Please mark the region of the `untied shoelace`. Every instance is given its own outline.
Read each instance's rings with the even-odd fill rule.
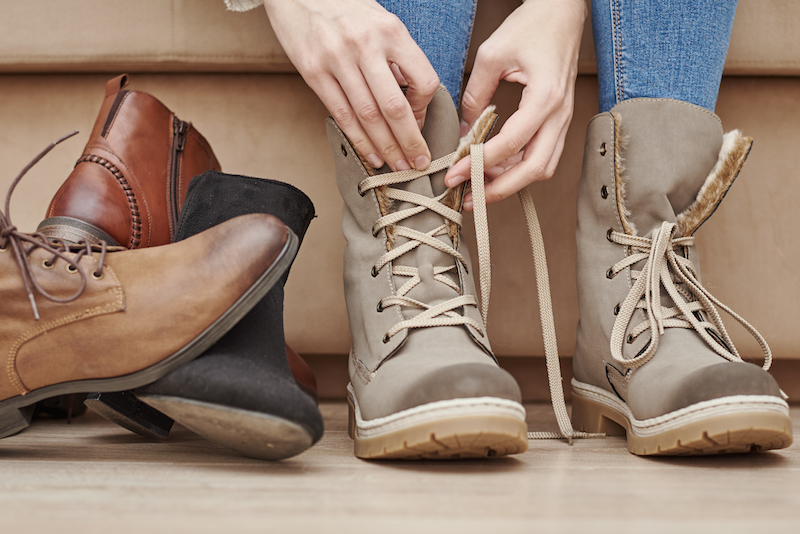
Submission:
[[[526,220],[533,254],[551,400],[560,432],[528,432],[528,439],[547,439],[566,438],[571,445],[573,438],[603,436],[574,430],[566,409],[558,353],[545,252],[541,230],[532,197],[527,189],[521,189],[518,194]],[[446,223],[428,232],[422,232],[399,225],[401,221],[429,209],[460,227],[463,221],[462,214],[442,203],[447,191],[433,198],[415,193],[388,187],[384,191],[390,199],[416,205],[381,217],[372,226],[373,236],[390,226],[395,235],[407,238],[407,242],[391,249],[381,256],[373,267],[373,275],[402,255],[424,244],[450,255],[466,269],[466,260],[456,248],[436,238],[449,232]],[[378,309],[396,305],[422,310],[418,315],[395,324],[384,336],[384,342],[388,342],[396,334],[406,329],[442,326],[470,325],[483,334],[480,324],[455,310],[464,306],[479,306],[473,295],[461,295],[433,306],[405,296],[421,281],[417,267],[393,265],[391,274],[410,278],[393,295],[381,299]],[[470,179],[472,188],[479,269],[480,307],[484,328],[487,324],[491,284],[491,266],[487,209],[485,196],[483,144],[473,144],[470,148],[471,162]],[[456,151],[435,160],[424,170],[407,170],[371,176],[358,183],[359,193],[363,195],[374,188],[404,183],[450,168],[456,161]],[[444,274],[457,268],[454,264],[448,267],[439,266],[434,268],[434,279],[449,286],[460,293],[460,287]]]
[[[83,241],[75,245],[70,245],[61,240],[56,240],[52,243],[40,233],[26,234],[18,231],[11,221],[10,214],[10,202],[13,191],[25,174],[59,143],[79,133],[75,131],[52,143],[30,162],[11,183],[6,198],[4,211],[0,212],[0,251],[7,252],[10,248],[19,267],[26,293],[36,320],[40,318],[34,295],[34,291],[50,301],[61,303],[71,302],[82,296],[87,284],[86,274],[79,268],[78,264],[82,256],[91,254],[97,249],[100,253],[97,267],[93,273],[96,278],[102,277],[106,250],[105,241],[95,247]],[[74,293],[66,297],[57,297],[47,292],[37,281],[31,270],[29,255],[36,248],[42,248],[53,255],[42,263],[45,268],[51,268],[58,258],[66,262],[70,271],[80,274],[80,285]],[[68,250],[75,254],[67,254]],[[28,243],[26,248],[22,243]]]
[[[694,329],[717,354],[731,361],[742,361],[720,317],[717,307],[721,308],[743,326],[758,342],[765,357],[763,369],[768,371],[772,360],[771,350],[762,335],[744,319],[713,296],[700,284],[693,263],[678,252],[694,244],[694,237],[677,237],[677,225],[666,221],[653,231],[650,238],[633,236],[610,229],[606,235],[610,241],[630,248],[630,254],[609,269],[608,276],[612,278],[621,271],[641,261],[645,261],[641,271],[630,270],[634,282],[629,294],[620,306],[613,328],[610,342],[612,358],[626,368],[635,369],[647,363],[656,353],[661,335],[667,327]],[[623,357],[624,343],[631,343],[648,329],[651,333],[651,338],[642,353],[628,360]],[[646,310],[646,320],[638,324],[625,336],[636,309]],[[660,301],[663,287],[675,305],[670,307],[664,307]]]

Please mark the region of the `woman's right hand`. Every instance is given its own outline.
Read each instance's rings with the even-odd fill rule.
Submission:
[[[265,0],[264,4],[274,30],[287,55],[311,89],[316,93],[355,148],[374,167],[379,169],[386,161],[393,170],[426,169],[432,158],[420,131],[424,122],[427,107],[439,85],[438,77],[424,53],[414,41],[401,21],[373,0]],[[404,95],[401,85],[409,87]]]

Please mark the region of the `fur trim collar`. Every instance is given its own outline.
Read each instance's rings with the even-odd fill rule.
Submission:
[[[711,216],[724,197],[738,175],[751,149],[753,141],[750,137],[744,136],[738,129],[725,134],[717,162],[701,188],[694,202],[685,211],[678,215],[677,221],[681,236],[691,236]]]
[[[723,135],[723,141],[717,162],[705,180],[693,203],[677,217],[678,228],[681,236],[691,236],[713,213],[738,175],[752,147],[752,138],[745,136],[737,129]],[[615,157],[614,164],[617,208],[623,229],[627,235],[638,235],[636,227],[630,219],[631,214],[627,206],[625,167],[625,161],[622,155],[627,139],[620,132],[620,118],[616,113],[612,113],[615,125],[614,142]]]

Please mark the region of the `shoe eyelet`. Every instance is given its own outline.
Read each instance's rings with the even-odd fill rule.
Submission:
[[[614,308],[613,312],[615,316],[618,315],[621,309],[621,307],[619,303],[614,307]]]
[[[56,262],[48,263],[49,260],[43,260],[42,263],[42,267],[45,269],[50,269],[54,268]]]
[[[606,277],[609,279],[613,279],[616,275],[613,271],[614,270],[610,268],[606,273]]]
[[[605,199],[608,197],[608,189],[606,185],[603,185],[601,188],[601,196],[604,200]]]
[[[374,265],[371,270],[371,273],[372,277],[377,277],[379,273],[379,272]]]
[[[611,238],[612,234],[614,231],[614,229],[613,228],[609,228],[606,234],[606,237],[608,241],[613,243],[612,239]]]
[[[603,142],[600,147],[600,154],[601,156],[605,156],[606,152],[606,144],[607,143]]]
[[[390,339],[389,335],[387,334],[385,334],[382,340],[384,344],[385,344],[389,343]]]
[[[383,307],[381,302],[379,301],[376,308],[378,313],[380,313],[384,311],[384,307]]]
[[[104,277],[104,273],[91,272],[91,277],[95,280],[102,280]]]
[[[347,157],[348,155],[347,149],[346,148],[344,144],[341,144],[341,151],[344,157]]]
[[[634,339],[632,335],[633,334],[629,334],[626,340],[628,344],[632,344],[634,340]]]
[[[73,274],[77,273],[78,271],[78,269],[71,264],[67,264],[65,268],[68,273]]]

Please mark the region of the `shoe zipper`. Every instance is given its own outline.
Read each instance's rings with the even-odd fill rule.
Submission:
[[[105,138],[115,117],[118,109],[122,102],[124,98],[128,93],[128,90],[120,90],[116,95],[115,99],[108,113],[101,135],[101,136]]]
[[[171,226],[170,224],[171,241],[174,237],[174,233],[177,226],[180,207],[180,181],[178,176],[180,168],[179,158],[185,147],[186,135],[190,124],[175,117],[173,123],[173,140],[171,164],[169,180],[170,208]]]

